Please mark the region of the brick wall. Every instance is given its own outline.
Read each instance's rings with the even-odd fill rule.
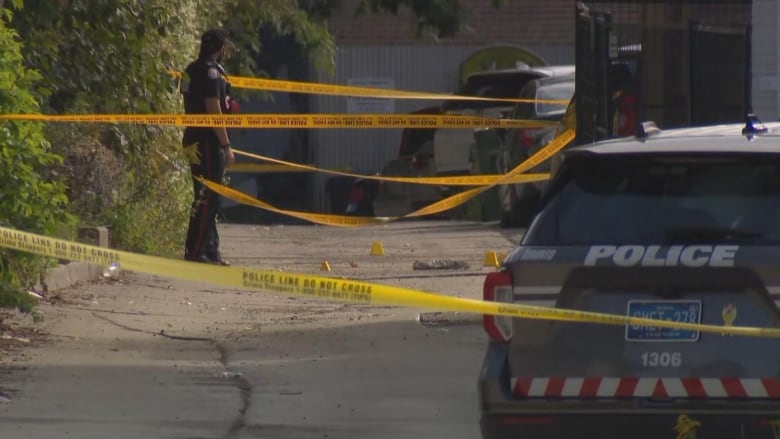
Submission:
[[[504,43],[524,45],[531,44],[566,45],[573,44],[574,35],[573,27],[575,0],[509,0],[505,6],[497,9],[493,7],[490,0],[460,0],[468,14],[468,27],[455,37],[442,40],[437,44],[464,45],[481,45]],[[414,17],[405,10],[398,16],[387,13],[369,14],[354,18],[354,11],[358,0],[344,0],[341,10],[331,18],[329,25],[338,45],[383,45],[435,44],[431,36],[416,38]],[[742,24],[750,21],[751,5],[719,3],[714,5],[697,3],[684,7],[690,15],[710,24]],[[641,21],[641,11],[643,7],[656,8],[669,7],[663,5],[647,6],[640,2],[586,1],[594,9],[612,11],[616,21],[637,23]],[[760,3],[765,0],[755,0]]]
[[[438,44],[464,45],[481,45],[504,43],[523,45],[534,44],[565,45],[573,44],[574,32],[574,0],[510,0],[507,5],[497,9],[491,5],[491,0],[461,0],[469,16],[469,28],[453,38],[441,40]],[[333,16],[329,23],[331,31],[338,45],[388,45],[435,44],[430,35],[416,39],[414,17],[407,12],[397,16],[385,13],[364,15],[356,18],[353,14],[357,0],[344,0],[342,10]]]

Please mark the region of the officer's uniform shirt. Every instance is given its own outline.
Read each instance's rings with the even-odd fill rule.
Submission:
[[[230,98],[228,94],[229,86],[226,81],[224,68],[216,62],[206,59],[198,59],[187,66],[184,77],[181,83],[180,90],[183,95],[185,114],[206,114],[205,99],[210,98],[218,98],[223,113],[230,113]],[[185,132],[185,139],[191,136],[204,134],[213,130],[209,127],[186,127]]]

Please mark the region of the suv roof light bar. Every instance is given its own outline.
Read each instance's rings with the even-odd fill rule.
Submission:
[[[636,136],[636,138],[642,141],[646,140],[649,137],[657,135],[663,131],[652,121],[646,121],[639,124]]]

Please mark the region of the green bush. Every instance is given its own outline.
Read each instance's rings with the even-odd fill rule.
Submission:
[[[261,9],[254,0],[74,0],[60,2],[45,0],[25,0],[23,13],[16,14],[14,25],[26,43],[25,59],[29,67],[39,70],[46,80],[34,91],[44,104],[44,112],[58,114],[93,113],[180,113],[183,109],[176,82],[166,73],[170,70],[182,70],[197,53],[200,34],[208,27],[226,25],[240,42],[241,48],[232,61],[229,71],[250,74],[254,66],[252,58],[259,52],[259,28],[268,25],[277,32],[293,34],[304,46],[316,49],[320,65],[332,64],[334,46],[324,24],[311,22],[295,1],[274,0]],[[73,212],[83,224],[110,226],[113,244],[119,248],[167,256],[181,256],[192,194],[191,184],[180,144],[181,128],[119,124],[47,124],[46,136],[65,159],[57,171],[67,186]],[[216,22],[217,17],[226,17],[227,23]]]
[[[196,12],[213,9],[212,0],[73,0],[65,2],[53,2],[46,0],[26,0],[24,14],[17,14],[13,23],[30,45],[25,57],[29,66],[40,70],[46,79],[45,84],[36,91],[43,102],[45,112],[57,114],[95,113],[141,114],[182,112],[181,101],[176,82],[166,72],[182,68],[197,51],[198,36],[206,26],[205,18]],[[45,134],[65,160],[57,169],[68,188],[72,212],[78,216],[81,225],[109,225],[113,245],[122,249],[167,256],[181,255],[192,189],[187,173],[176,169],[184,163],[180,144],[181,128],[119,124],[47,124]]]
[[[69,231],[74,219],[67,212],[67,199],[64,185],[50,169],[62,161],[61,157],[54,153],[44,134],[43,123],[16,121],[2,121],[0,125],[0,224],[7,227],[49,235],[66,235]],[[30,91],[33,85],[42,78],[37,72],[23,67],[22,44],[17,33],[7,25],[12,16],[10,10],[0,10],[0,66],[0,113],[36,113],[40,111],[38,102]],[[39,279],[42,272],[51,261],[42,257],[20,252],[0,249],[0,306],[12,306],[27,311],[33,302],[23,289],[32,287]]]
[[[265,0],[261,8],[255,0],[0,0],[0,113],[42,113],[59,114],[96,113],[176,113],[182,110],[176,82],[167,75],[168,70],[181,70],[197,54],[198,36],[208,27],[227,25],[241,49],[229,64],[229,71],[240,74],[257,74],[255,60],[263,54],[259,38],[259,29],[269,29],[277,34],[290,35],[311,55],[318,69],[333,72],[335,46],[324,22],[338,1],[309,2],[285,0]],[[65,238],[73,237],[74,215],[82,225],[110,225],[113,244],[120,248],[166,256],[181,255],[192,189],[180,144],[180,128],[118,124],[48,124],[8,121],[0,123],[0,224]],[[30,309],[30,296],[19,292],[35,283],[48,261],[39,257],[0,249],[0,304]],[[397,11],[401,5],[424,17],[422,27],[457,28],[456,0],[437,1],[434,9],[425,2],[360,0],[366,11]]]
[[[192,184],[189,178],[189,169],[181,166],[181,161],[169,162],[161,157],[152,156],[149,163],[136,161],[125,164],[125,171],[117,189],[126,195],[109,210],[110,216],[109,225],[114,232],[113,238],[122,243],[127,250],[175,257],[183,255],[183,242],[188,221],[189,209],[192,198]]]

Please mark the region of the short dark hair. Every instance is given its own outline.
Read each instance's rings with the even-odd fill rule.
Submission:
[[[202,57],[209,56],[221,49],[226,43],[228,36],[225,31],[218,29],[210,29],[202,34],[201,39],[200,51],[199,56]]]

